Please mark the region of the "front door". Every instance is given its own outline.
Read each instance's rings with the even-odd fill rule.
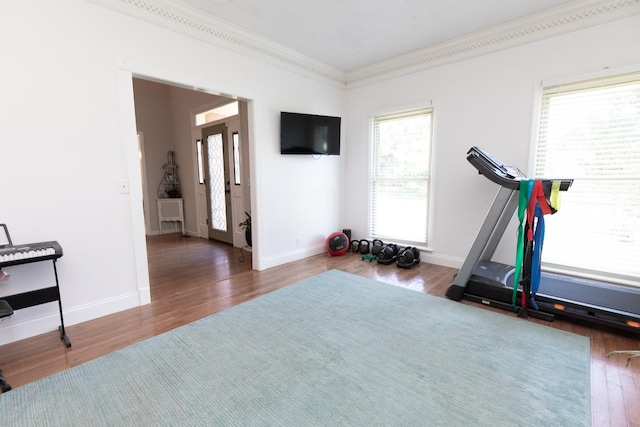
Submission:
[[[207,191],[208,229],[208,238],[233,244],[233,228],[231,224],[231,205],[229,164],[227,130],[226,123],[213,126],[204,128],[202,132],[204,155],[205,180]]]

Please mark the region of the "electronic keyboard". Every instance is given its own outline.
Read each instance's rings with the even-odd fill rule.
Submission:
[[[19,245],[12,245],[0,247],[0,268],[9,266],[41,261],[48,260],[54,260],[63,256],[63,252],[60,244],[56,241],[51,241],[47,242],[42,242]]]

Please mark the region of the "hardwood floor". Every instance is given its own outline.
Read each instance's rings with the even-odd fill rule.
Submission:
[[[260,272],[251,270],[251,253],[245,252],[246,260],[241,262],[241,250],[225,245],[215,244],[199,238],[184,238],[174,234],[148,237],[148,248],[152,303],[80,324],[68,326],[67,331],[73,346],[67,350],[55,331],[0,347],[0,365],[12,386],[16,388],[193,321],[330,269],[337,269],[443,298],[456,270],[423,263],[409,270],[362,261],[358,255],[349,253],[339,257],[331,257],[323,254]],[[591,393],[593,426],[629,426],[640,427],[640,358],[632,360],[627,368],[625,356],[617,356],[607,359],[606,354],[613,350],[640,350],[640,337],[557,319],[552,323],[530,319],[527,320],[589,337],[591,341]],[[511,314],[499,310],[507,317]]]

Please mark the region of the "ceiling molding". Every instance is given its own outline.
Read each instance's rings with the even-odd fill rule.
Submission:
[[[640,0],[593,0],[589,1],[577,1],[517,20],[479,31],[469,35],[451,40],[349,72],[347,76],[347,86],[353,87],[404,75],[482,55],[540,40],[557,35],[590,27],[626,17],[640,14]]]
[[[276,66],[282,67],[313,78],[320,79],[333,85],[344,88],[347,84],[345,72],[313,58],[302,54],[245,30],[239,27],[180,2],[171,2],[167,0],[86,0],[92,3],[98,4],[125,14],[206,42]]]
[[[347,88],[360,86],[474,57],[626,17],[640,14],[640,0],[578,0],[559,7],[500,25],[348,72],[343,71],[254,34],[232,24],[184,4],[165,0],[86,0],[223,48],[320,80],[341,88]]]

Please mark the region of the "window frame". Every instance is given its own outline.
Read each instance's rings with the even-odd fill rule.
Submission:
[[[241,185],[241,156],[240,137],[238,131],[233,131],[231,137],[233,156],[233,167],[234,185],[239,186]]]
[[[536,165],[540,149],[540,135],[543,124],[545,97],[554,95],[549,93],[554,92],[558,95],[568,94],[567,88],[573,90],[577,89],[582,90],[597,89],[599,83],[609,84],[613,85],[617,82],[626,80],[629,74],[637,74],[636,78],[640,79],[640,64],[635,66],[601,70],[597,72],[558,79],[542,81],[536,86],[534,99],[535,103],[529,159],[529,168],[530,176],[535,176],[537,170]],[[543,269],[547,271],[571,275],[579,277],[617,283],[636,287],[640,286],[640,275],[629,274],[588,268],[581,266],[572,265],[571,260],[565,260],[565,263],[559,263],[557,258],[551,262],[545,260],[545,253],[543,250]],[[601,181],[608,179],[603,176],[591,174],[587,181]],[[575,178],[570,176],[549,177],[550,178]],[[570,197],[571,187],[565,197]],[[545,249],[550,244],[545,241]],[[557,214],[562,216],[562,210]]]
[[[202,138],[196,139],[196,157],[197,169],[198,185],[205,185],[204,159],[204,153],[203,142]]]
[[[367,232],[370,239],[379,239],[386,243],[395,243],[414,246],[422,250],[430,250],[430,241],[432,237],[433,196],[434,162],[433,156],[435,141],[435,108],[432,103],[428,105],[422,104],[380,111],[370,114],[369,123],[370,140],[369,161],[368,204]],[[426,182],[426,219],[424,241],[404,239],[379,233],[374,230],[373,220],[375,215],[374,208],[374,186],[377,149],[376,134],[376,121],[381,118],[404,117],[418,116],[422,113],[430,115],[430,127],[428,137],[428,172],[425,178]]]

